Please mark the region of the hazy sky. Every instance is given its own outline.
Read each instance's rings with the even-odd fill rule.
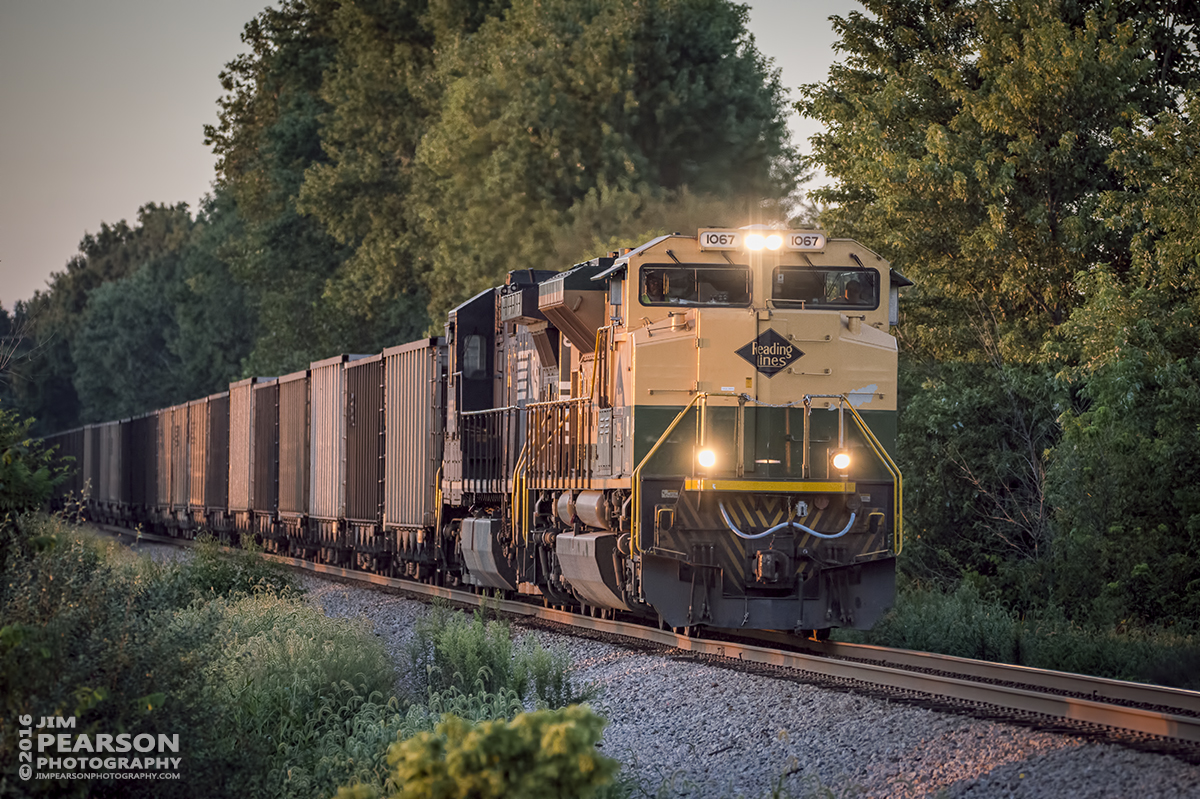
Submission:
[[[215,122],[221,67],[244,50],[239,35],[244,24],[269,3],[264,0],[0,0],[0,303],[7,307],[43,288],[51,272],[62,271],[85,232],[96,232],[102,222],[133,221],[141,204],[186,202],[193,208],[210,189],[215,158],[203,142],[203,124]],[[853,0],[752,0],[750,26],[760,50],[780,67],[786,88],[822,80],[833,60],[833,33],[827,17],[861,7]],[[794,134],[799,141],[816,132],[816,125],[797,116],[791,121]]]

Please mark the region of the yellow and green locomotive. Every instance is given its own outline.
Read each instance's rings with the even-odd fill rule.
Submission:
[[[517,270],[502,288],[480,294],[452,311],[447,327],[448,371],[446,444],[441,482],[444,540],[460,566],[457,578],[483,587],[544,596],[546,602],[601,613],[633,613],[675,628],[699,626],[817,631],[836,626],[869,628],[894,601],[894,560],[901,546],[901,477],[890,454],[896,438],[897,347],[888,327],[896,321],[898,289],[910,283],[877,255],[851,240],[833,240],[816,230],[702,229],[694,236],[675,234],[556,273]]]

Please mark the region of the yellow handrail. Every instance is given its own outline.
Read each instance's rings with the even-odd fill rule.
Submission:
[[[902,475],[900,470],[846,396],[842,394],[842,398],[867,441],[893,477],[895,482],[893,499],[894,513],[894,537],[893,544],[894,554],[899,555],[903,546],[902,523]]]
[[[632,477],[632,500],[631,539],[633,551],[642,552],[640,534],[641,505],[640,472],[678,424],[697,401],[708,396],[706,393],[698,393],[678,414],[635,468]]]
[[[522,534],[522,540],[528,543],[528,528],[525,524],[521,506],[524,493],[521,489],[522,476],[528,447],[527,440],[522,449],[517,462],[514,467],[513,480],[513,486],[510,505],[512,514],[512,528],[514,536],[518,533],[519,526]]]

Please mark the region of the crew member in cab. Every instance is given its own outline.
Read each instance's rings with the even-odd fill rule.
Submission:
[[[657,270],[646,270],[644,273],[643,282],[642,301],[644,304],[655,303],[655,304],[664,302],[664,282],[663,275]]]
[[[844,300],[847,304],[856,305],[860,305],[864,303],[862,284],[858,280],[852,279],[846,283],[844,294]]]

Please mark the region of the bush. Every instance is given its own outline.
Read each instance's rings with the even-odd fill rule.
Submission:
[[[500,620],[486,620],[482,608],[469,617],[436,603],[417,623],[408,650],[410,696],[415,702],[458,703],[461,710],[462,697],[489,698],[490,707],[504,707],[506,695],[520,704],[528,701],[533,707],[560,708],[584,698],[570,681],[568,656],[562,651],[547,651],[530,635],[514,647],[509,626]]]
[[[385,774],[382,746],[393,739],[401,721],[397,703],[388,701],[396,674],[384,648],[363,623],[331,618],[294,598],[259,593],[191,608],[189,615],[202,616],[214,608],[219,617],[216,631],[223,648],[205,672],[212,702],[225,729],[238,731],[223,741],[225,748],[216,758],[257,764],[244,777],[238,791],[251,796],[305,796],[332,792],[345,780]],[[381,744],[377,750],[364,746],[364,742]]]
[[[296,599],[289,576],[247,554],[225,555],[213,545],[202,545],[187,562],[156,563],[53,517],[32,515],[8,531],[15,549],[0,575],[0,693],[4,706],[0,726],[0,795],[294,796],[331,795],[340,784],[354,780],[383,781],[388,771],[384,753],[404,719],[396,699],[387,700],[396,677],[387,653],[363,625],[332,620]],[[37,718],[56,715],[77,716],[74,734],[123,732],[178,735],[181,746],[180,781],[17,781],[16,723],[20,714]]]
[[[16,515],[39,509],[49,500],[54,487],[65,479],[67,472],[65,467],[55,467],[53,452],[46,449],[28,434],[34,420],[21,418],[18,413],[0,408],[0,517],[11,514],[2,524],[12,524]]]
[[[950,593],[915,586],[902,589],[898,595],[896,607],[873,628],[862,636],[865,643],[915,650],[936,652],[954,656],[1005,662],[1015,662],[1017,644],[1017,620],[999,604],[983,600],[974,584],[964,581]]]
[[[283,596],[295,596],[301,592],[293,574],[280,564],[259,557],[259,551],[252,546],[230,551],[210,535],[202,535],[197,538],[186,568],[168,569],[178,595],[176,601],[181,607],[197,599],[265,594]]]
[[[182,765],[187,771],[196,765],[190,754],[204,750],[214,731],[199,672],[218,654],[214,645],[215,619],[201,616],[181,623],[158,603],[163,593],[158,568],[144,568],[114,543],[100,541],[53,517],[23,517],[24,554],[7,561],[0,584],[0,668],[4,706],[0,771],[6,775],[16,775],[15,726],[18,716],[76,716],[75,733],[119,732],[177,734],[190,750]],[[149,784],[107,785],[83,781],[10,783],[1,793],[8,795],[203,794],[202,783],[185,779],[152,789]],[[221,765],[205,764],[219,773]]]
[[[997,600],[984,598],[973,582],[963,581],[951,592],[912,583],[901,587],[896,606],[871,631],[834,631],[838,640],[917,650],[1111,678],[1190,688],[1200,687],[1200,642],[1192,631],[1185,629],[1105,627],[1073,623],[1060,608],[1052,606],[1019,618]]]
[[[388,760],[394,767],[391,790],[387,795],[393,799],[448,799],[465,796],[490,799],[521,796],[589,799],[611,783],[620,763],[597,753],[594,746],[600,739],[605,722],[588,708],[576,705],[557,710],[545,710],[520,714],[510,721],[497,720],[473,724],[454,716],[446,716],[433,732],[424,732],[390,747]],[[338,799],[372,796],[373,792],[362,787],[339,790]]]

